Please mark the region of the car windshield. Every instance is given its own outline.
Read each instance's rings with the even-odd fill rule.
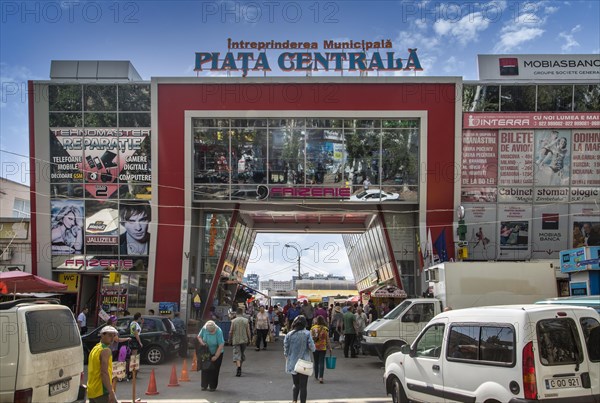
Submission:
[[[362,198],[366,196],[368,194],[366,193],[368,192],[364,191],[359,193],[355,196],[358,198]]]
[[[397,306],[387,314],[384,317],[384,319],[395,319],[399,317],[411,304],[411,301],[404,301],[399,305]]]

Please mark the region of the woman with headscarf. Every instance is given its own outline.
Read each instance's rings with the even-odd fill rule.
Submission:
[[[310,331],[306,330],[307,320],[303,315],[299,315],[294,320],[291,326],[291,331],[286,334],[284,341],[284,355],[286,358],[286,373],[292,374],[293,384],[293,402],[297,403],[300,395],[300,402],[305,403],[307,398],[307,385],[309,376],[295,372],[296,363],[300,359],[311,361],[311,352],[315,352],[315,345],[310,333]]]
[[[217,326],[215,322],[210,319],[201,329],[197,337],[198,342],[202,346],[207,346],[210,356],[210,361],[211,365],[206,369],[202,369],[201,376],[201,389],[203,390],[215,391],[218,385],[218,381],[220,369],[223,357],[224,347],[224,337],[221,328]]]
[[[313,354],[314,358],[314,377],[321,383],[323,383],[323,377],[325,365],[325,359],[327,351],[331,352],[332,350],[329,338],[329,330],[326,322],[323,316],[319,315],[315,317],[315,323],[311,328],[310,332],[316,348]]]

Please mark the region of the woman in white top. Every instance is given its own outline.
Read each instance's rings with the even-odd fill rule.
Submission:
[[[268,313],[265,309],[265,307],[261,305],[256,315],[255,325],[257,337],[256,338],[256,351],[260,351],[261,339],[263,346],[263,351],[267,346],[267,336],[270,330],[269,317]]]

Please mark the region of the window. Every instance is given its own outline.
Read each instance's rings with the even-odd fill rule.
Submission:
[[[434,307],[432,303],[419,303],[412,306],[406,313],[402,318],[402,322],[412,322],[416,323],[423,322],[427,322],[433,318]]]
[[[596,111],[600,110],[600,83],[595,85],[576,85],[574,92],[574,110],[583,112],[590,111]]]
[[[13,217],[18,218],[29,218],[30,216],[30,202],[31,201],[22,199],[16,198],[14,200],[13,213]]]
[[[581,326],[584,334],[584,338],[586,342],[586,346],[590,360],[596,362],[600,361],[600,323],[596,319],[587,317],[580,319]]]
[[[574,321],[569,318],[559,318],[555,319],[541,320],[536,324],[540,358],[542,364],[547,366],[562,365],[581,363],[583,359],[582,349],[580,345],[577,327]]]
[[[501,111],[516,111],[514,112],[523,111],[523,112],[530,111],[535,111],[536,101],[536,87],[532,85],[528,86],[501,86]]]
[[[443,324],[436,324],[428,328],[427,328],[418,341],[416,347],[416,357],[422,357],[439,358],[443,342],[444,328],[445,328]]]
[[[572,111],[573,85],[540,85],[538,88],[538,102],[537,111]]]
[[[499,109],[499,85],[464,85],[463,90],[463,111],[468,112],[497,112]]]
[[[81,337],[77,325],[71,312],[66,309],[55,309],[51,310],[46,309],[27,312],[26,316],[27,332],[30,350],[32,354],[36,354],[79,346],[81,345]]]
[[[491,364],[514,365],[515,361],[515,335],[514,330],[511,326],[490,324],[491,325],[467,324],[459,324],[451,326],[449,334],[447,351],[446,355],[449,361],[460,360],[477,361],[482,364]]]

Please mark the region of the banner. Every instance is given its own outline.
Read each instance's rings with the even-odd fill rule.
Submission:
[[[600,130],[574,130],[572,136],[572,173],[573,177],[571,181],[571,185],[582,186],[600,186]]]
[[[496,204],[465,204],[465,222],[467,226],[468,254],[470,260],[492,260],[496,259],[498,244],[496,231]]]
[[[533,150],[534,132],[530,130],[502,130],[499,134],[500,142],[499,165],[499,185],[516,186],[533,186]]]
[[[499,246],[499,259],[515,260],[516,259],[525,259],[529,257],[530,239],[531,205],[498,205],[499,210],[498,219],[500,221],[499,232],[500,245]]]
[[[571,210],[572,230],[573,228],[572,239],[572,247],[575,248],[586,246],[600,246],[600,211],[597,205],[572,205]]]
[[[536,186],[565,186],[569,185],[570,177],[571,153],[571,142],[570,140],[571,134],[569,130],[535,130],[535,182]]]
[[[83,252],[84,243],[83,234],[83,228],[84,206],[83,200],[51,200],[51,233],[52,255],[64,255],[79,254]]]
[[[461,181],[463,186],[496,186],[498,174],[498,131],[480,131],[464,130],[462,137],[462,160]]]
[[[516,112],[512,113],[500,112],[469,112],[463,114],[463,129],[502,129],[509,128],[534,129],[538,128],[545,129],[565,129],[578,128],[576,129],[596,128],[600,128],[600,112]]]
[[[532,248],[532,258],[537,259],[555,259],[559,257],[560,251],[565,249],[566,244],[565,241],[569,236],[569,208],[567,204],[548,204],[548,205],[533,206],[533,213],[532,226],[533,228],[531,240]]]

